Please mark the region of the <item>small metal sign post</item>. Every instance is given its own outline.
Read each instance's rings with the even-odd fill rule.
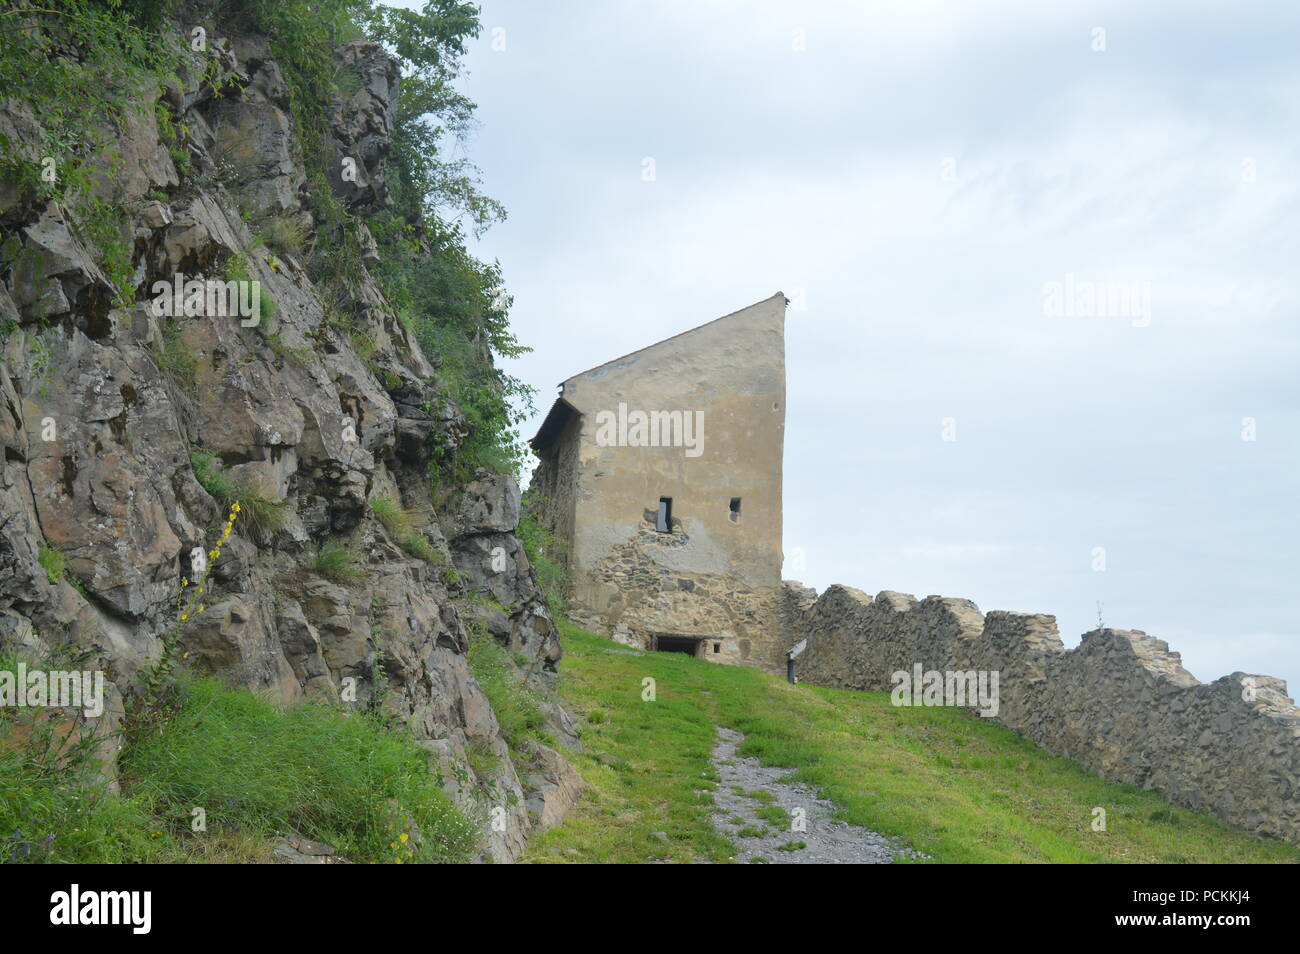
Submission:
[[[787,681],[793,684],[797,682],[795,675],[795,666],[794,659],[806,649],[807,639],[801,640],[787,651]]]

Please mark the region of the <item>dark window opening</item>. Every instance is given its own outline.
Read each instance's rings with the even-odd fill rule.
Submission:
[[[734,522],[738,521],[741,511],[741,498],[735,497],[730,499],[730,503],[729,507],[730,511],[730,519]]]
[[[670,533],[672,526],[672,498],[661,497],[659,501],[659,505],[656,517],[656,529],[661,532]]]
[[[715,654],[720,653],[721,649],[721,644],[716,642],[713,645],[713,650]]]
[[[653,649],[662,652],[676,652],[688,654],[693,656],[697,655],[697,648],[701,640],[696,637],[661,635],[655,635]]]

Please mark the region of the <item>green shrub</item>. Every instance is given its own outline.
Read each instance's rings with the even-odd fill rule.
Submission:
[[[412,511],[402,508],[399,502],[386,495],[377,495],[370,498],[369,503],[372,511],[380,522],[390,533],[399,538],[413,532],[417,515]]]
[[[182,338],[180,326],[173,322],[164,326],[159,340],[154,343],[152,351],[160,370],[184,392],[194,398],[197,393],[198,357]]]
[[[376,495],[370,499],[370,505],[373,513],[402,549],[410,555],[434,565],[441,565],[445,559],[443,553],[433,546],[425,535],[415,527],[419,519],[419,513],[402,508],[399,502],[386,495]]]
[[[357,557],[344,543],[336,539],[332,539],[325,542],[311,553],[309,564],[313,571],[341,582],[346,582],[354,579],[360,575],[361,571],[356,565]]]
[[[216,456],[204,450],[196,450],[191,453],[191,463],[196,479],[204,488],[223,508],[227,508],[239,498],[234,481],[225,472]]]
[[[11,749],[5,740],[17,727],[0,727],[0,830],[6,835],[0,843],[0,863],[54,862],[92,864],[145,863],[173,860],[167,857],[169,846],[151,835],[157,828],[145,802],[141,799],[113,797],[101,783],[63,771],[52,774],[22,751]]]
[[[446,561],[443,552],[434,547],[423,533],[415,531],[399,539],[399,544],[405,552],[434,566],[440,566]]]
[[[48,581],[51,585],[57,584],[63,580],[66,568],[66,556],[57,549],[43,544],[40,548],[38,554],[38,563],[45,570]]]
[[[427,754],[404,735],[386,729],[374,715],[308,703],[285,711],[245,689],[229,689],[213,678],[179,685],[169,718],[152,725],[146,733],[128,736],[118,760],[121,795],[110,794],[99,779],[92,744],[72,742],[58,721],[29,712],[0,713],[0,862],[111,863],[155,863],[228,858],[231,844],[243,846],[238,860],[268,860],[276,838],[296,833],[331,844],[348,860],[359,862],[464,862],[477,849],[478,833],[473,823],[455,808],[428,767]],[[195,833],[190,827],[195,807],[205,812],[206,831]],[[12,653],[0,653],[0,668],[13,666]]]
[[[254,540],[264,544],[270,542],[276,532],[283,528],[288,515],[288,509],[285,503],[267,497],[246,485],[238,488],[238,501],[240,505],[240,520],[244,528]]]
[[[296,216],[282,214],[268,219],[261,227],[259,238],[273,251],[285,257],[301,258],[306,238],[306,233]]]
[[[552,614],[563,617],[566,611],[570,582],[564,550],[552,531],[540,524],[532,514],[525,512],[520,521],[517,532]]]
[[[250,537],[262,544],[270,542],[276,532],[283,528],[288,515],[288,508],[284,503],[268,497],[247,483],[238,482],[225,471],[217,457],[211,453],[200,449],[191,452],[191,463],[197,480],[225,511],[237,501],[240,505],[240,528],[245,529]]]
[[[313,348],[308,345],[292,346],[286,344],[279,332],[266,337],[265,341],[267,346],[277,357],[285,359],[295,366],[302,367],[309,365],[313,359],[315,352]]]
[[[545,729],[545,720],[537,696],[525,685],[521,674],[511,661],[509,651],[490,636],[481,620],[470,624],[468,661],[471,672],[488,699],[500,725],[502,734],[512,752],[519,750],[525,739],[531,738],[549,745],[554,744],[554,740]]]

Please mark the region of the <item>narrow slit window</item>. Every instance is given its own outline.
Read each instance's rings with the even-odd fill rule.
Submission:
[[[713,645],[714,654],[720,653],[721,649],[721,644],[716,642]]]
[[[742,502],[740,497],[734,497],[730,499],[729,510],[729,514],[730,520],[734,522],[738,521],[741,513],[741,504]]]
[[[660,497],[656,520],[656,529],[660,532],[670,533],[672,525],[672,498]]]

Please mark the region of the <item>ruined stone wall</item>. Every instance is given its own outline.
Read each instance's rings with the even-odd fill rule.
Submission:
[[[1053,616],[994,611],[984,616],[971,601],[930,596],[920,601],[909,595],[885,591],[873,598],[850,587],[832,586],[814,601],[808,589],[787,582],[781,606],[787,641],[809,640],[796,665],[800,682],[870,691],[892,690],[891,673],[921,664],[925,670],[999,671],[999,710],[995,719],[1055,754],[1076,760],[1108,779],[1162,792],[1179,806],[1211,812],[1229,823],[1300,845],[1300,715],[1280,679],[1237,672],[1204,685],[1186,671],[1165,642],[1135,630],[1101,629],[1085,634],[1077,649],[1064,649]]]
[[[609,626],[612,638],[633,646],[649,646],[646,637],[652,634],[702,635],[699,656],[712,661],[756,665],[771,669],[785,649],[780,643],[778,594],[772,587],[751,587],[725,573],[674,571],[669,551],[690,546],[683,534],[662,534],[646,523],[630,541],[611,549],[599,564],[586,573],[574,592],[584,596],[586,605],[603,593],[641,593],[630,614],[590,618],[596,626]]]

